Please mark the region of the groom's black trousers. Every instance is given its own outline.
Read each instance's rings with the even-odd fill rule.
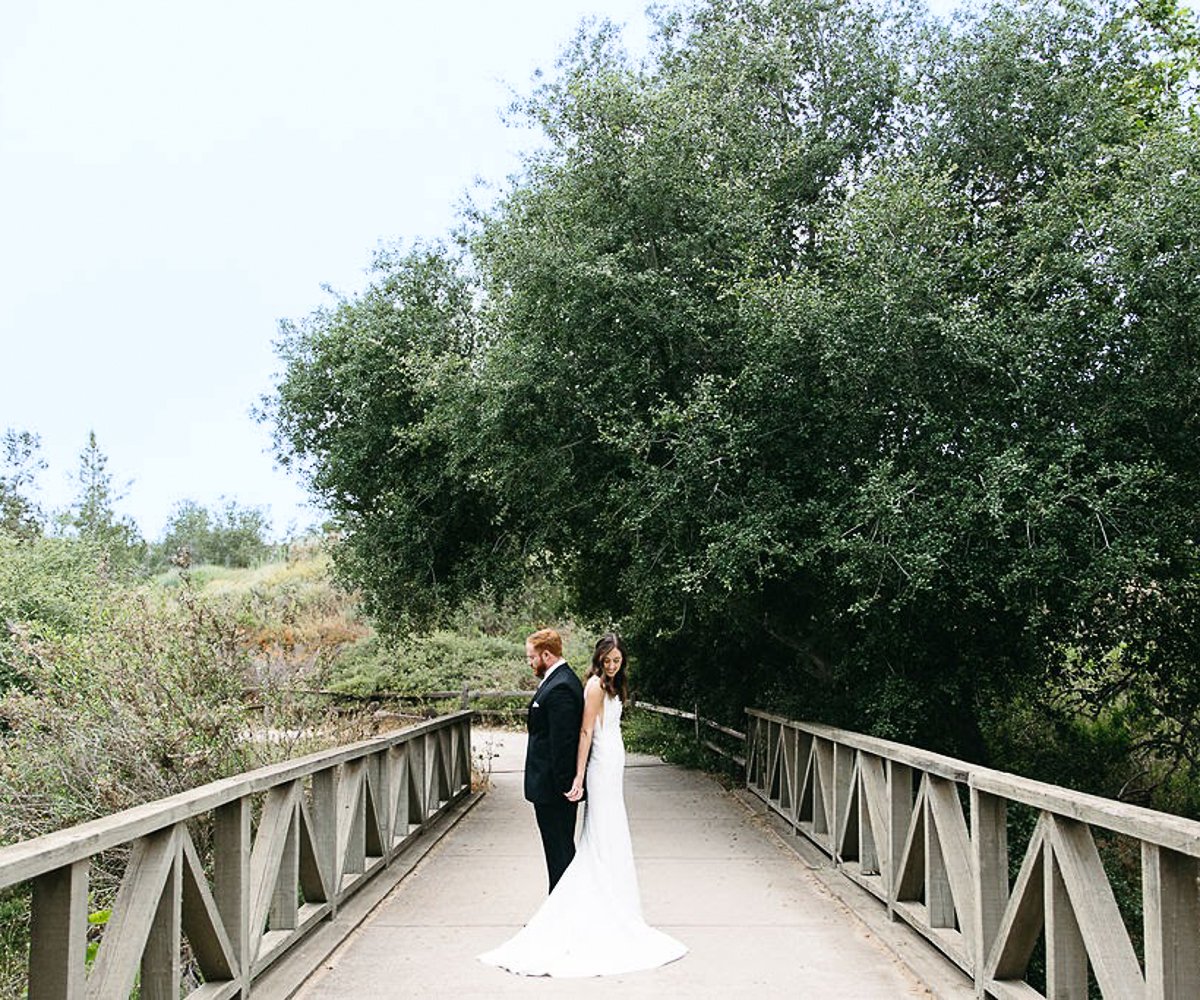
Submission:
[[[549,887],[551,892],[574,857],[575,853],[574,836],[578,806],[578,802],[570,802],[564,798],[562,802],[534,803],[535,815],[543,843],[549,877]]]

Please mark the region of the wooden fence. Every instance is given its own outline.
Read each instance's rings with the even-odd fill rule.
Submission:
[[[470,794],[470,712],[457,712],[398,732],[250,772],[0,850],[0,888],[32,881],[29,1000],[126,1000],[137,982],[140,1000],[179,1000],[182,991],[184,940],[204,983],[187,995],[192,1000],[284,996],[314,968],[459,813],[458,803]],[[96,854],[125,849],[129,859],[92,963],[87,962],[89,931],[89,866]]]
[[[739,768],[745,768],[746,760],[744,755],[726,746],[722,746],[709,737],[708,733],[719,733],[740,748],[745,741],[747,735],[699,715],[698,705],[693,712],[639,701],[634,703],[637,708],[657,714],[682,720],[693,722],[696,742],[723,757]]]
[[[1091,977],[1106,999],[1194,1000],[1200,993],[1200,823],[984,768],[884,740],[748,710],[747,786],[780,816],[832,858],[842,873],[867,889],[893,914],[929,940],[975,980],[976,995],[1000,998],[1087,998]],[[1129,934],[1094,835],[1140,852],[1141,929]],[[1017,803],[1033,828],[1010,887],[1009,811]],[[1029,985],[1030,960],[1040,939],[1045,949],[1045,994]]]

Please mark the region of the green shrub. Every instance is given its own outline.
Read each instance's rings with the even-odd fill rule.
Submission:
[[[534,686],[524,652],[524,637],[540,626],[478,604],[463,608],[453,628],[392,638],[371,634],[342,649],[329,671],[329,686],[336,691],[363,695],[381,692],[412,693],[458,690],[466,685],[475,690],[518,690]],[[564,656],[581,677],[588,669],[594,636],[568,622],[557,627],[564,637]],[[480,626],[486,621],[489,631]]]
[[[16,683],[27,684],[16,654],[16,633],[37,638],[62,637],[87,629],[93,618],[97,596],[112,586],[96,548],[71,539],[39,537],[24,541],[10,534],[0,533],[0,692]]]
[[[622,717],[622,732],[627,750],[656,756],[671,764],[718,773],[728,772],[729,764],[725,759],[709,750],[696,740],[693,723],[689,720],[669,718],[635,707]]]
[[[523,642],[503,637],[437,631],[390,642],[377,636],[369,636],[348,647],[335,663],[331,688],[349,693],[368,694],[383,691],[418,693],[459,689],[465,684],[474,689],[516,689],[527,684],[529,670],[525,660]]]

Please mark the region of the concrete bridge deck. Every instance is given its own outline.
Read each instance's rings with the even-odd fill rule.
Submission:
[[[660,969],[615,977],[563,980],[521,978],[477,962],[475,956],[508,938],[534,911],[545,895],[545,871],[532,811],[521,795],[524,734],[476,731],[475,748],[493,747],[492,789],[300,989],[302,1000],[369,1000],[404,997],[579,997],[617,995],[624,997],[822,998],[879,1000],[935,996],[826,885],[820,874],[789,849],[763,820],[709,776],[665,765],[653,758],[631,755],[626,775],[626,797],[646,920],[688,944],[689,955]]]

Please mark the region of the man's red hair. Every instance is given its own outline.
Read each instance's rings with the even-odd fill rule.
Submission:
[[[555,629],[545,628],[533,633],[527,637],[527,641],[533,648],[535,652],[547,651],[557,658],[562,656],[563,646],[561,637]]]

